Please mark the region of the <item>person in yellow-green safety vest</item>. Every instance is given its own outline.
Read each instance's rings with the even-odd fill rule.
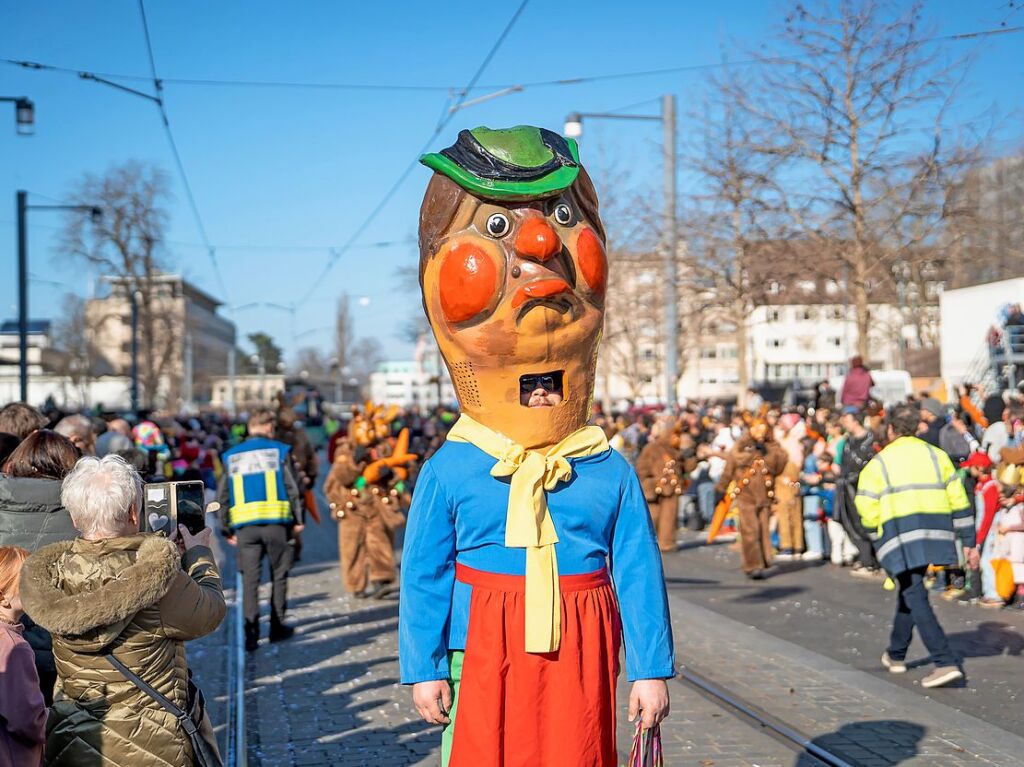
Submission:
[[[237,547],[237,564],[243,579],[243,608],[246,652],[256,651],[259,640],[259,588],[264,556],[270,560],[272,587],[269,640],[275,642],[290,638],[295,630],[284,623],[287,599],[287,576],[293,563],[295,535],[303,529],[304,513],[300,491],[289,456],[290,446],[275,440],[276,416],[269,408],[253,411],[248,422],[248,439],[222,454],[223,471],[218,487],[219,513],[222,533],[228,543]]]
[[[964,675],[929,602],[924,577],[929,565],[945,566],[958,564],[957,539],[961,541],[969,566],[976,567],[977,556],[974,517],[966,491],[948,455],[916,436],[920,418],[918,407],[901,403],[891,409],[887,418],[889,444],[867,464],[860,475],[857,490],[856,507],[864,528],[871,533],[878,561],[898,586],[898,601],[888,649],[882,656],[882,663],[892,674],[907,672],[905,659],[915,625],[936,667],[921,683],[926,688],[944,686],[962,679]]]

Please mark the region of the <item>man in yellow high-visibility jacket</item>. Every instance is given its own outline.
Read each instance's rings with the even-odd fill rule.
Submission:
[[[892,673],[906,673],[905,659],[915,625],[937,668],[921,682],[924,688],[943,686],[964,678],[963,674],[929,602],[924,577],[929,565],[957,565],[959,560],[955,541],[959,538],[969,562],[976,558],[974,518],[965,489],[947,453],[916,437],[919,421],[918,408],[903,403],[891,409],[887,417],[889,444],[869,462],[860,475],[855,505],[865,529],[874,533],[874,546],[881,565],[898,585],[898,602],[888,650],[882,655],[882,663]]]

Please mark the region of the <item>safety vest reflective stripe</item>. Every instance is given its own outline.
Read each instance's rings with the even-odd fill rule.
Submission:
[[[950,530],[919,529],[896,535],[877,548],[876,556],[880,560],[884,560],[892,551],[901,546],[919,541],[929,540],[934,541],[943,541],[951,543],[955,542],[955,533]]]
[[[234,527],[258,523],[262,524],[286,522],[291,519],[291,509],[288,500],[279,500],[277,471],[265,471],[263,477],[265,490],[263,499],[250,501],[245,501],[244,483],[245,475],[238,473],[231,476],[233,503],[230,509],[230,522]]]

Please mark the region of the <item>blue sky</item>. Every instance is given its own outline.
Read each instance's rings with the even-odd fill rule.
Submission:
[[[225,297],[213,273],[152,103],[67,74],[36,72],[0,64],[0,96],[28,96],[36,102],[37,126],[33,138],[15,136],[12,115],[0,112],[0,312],[16,317],[14,190],[60,199],[77,177],[132,158],[159,164],[171,174],[174,193],[167,247],[170,264],[206,290],[236,306],[253,302],[296,303],[295,316],[272,308],[234,312],[241,336],[259,329],[271,333],[289,353],[306,344],[328,349],[335,297],[346,291],[353,299],[357,335],[378,337],[390,358],[407,357],[412,347],[399,338],[401,327],[419,307],[418,292],[402,283],[397,270],[417,260],[413,239],[419,203],[429,172],[417,167],[359,241],[400,243],[389,247],[353,248],[317,283],[333,247],[342,245],[382,198],[432,132],[447,97],[444,87],[466,84],[514,10],[514,3],[428,2],[169,2],[146,5],[158,72],[164,78],[214,78],[443,86],[425,92],[166,85],[165,101],[181,154],[229,292]],[[716,62],[762,46],[785,13],[783,3],[734,0],[728,3],[592,0],[532,0],[480,81],[495,85]],[[49,1],[0,5],[0,56],[99,72],[148,75],[148,62],[136,0]],[[681,112],[699,101],[708,73],[697,71],[565,86],[537,87],[464,110],[447,127],[432,148],[448,146],[462,127],[531,123],[558,129],[569,111],[603,111],[651,100],[638,111],[656,111],[660,93],[677,93]],[[957,112],[966,119],[994,107],[1005,118],[1000,136],[1005,147],[1019,140],[1020,115],[1024,104],[1024,33],[953,45],[953,50],[976,53]],[[633,168],[629,184],[660,189],[660,128],[646,123],[592,122],[580,143],[585,163]],[[56,317],[66,291],[88,294],[93,277],[84,266],[57,257],[53,240],[58,214],[30,213],[31,317]],[[1004,0],[932,0],[925,15],[939,35],[1024,23]]]

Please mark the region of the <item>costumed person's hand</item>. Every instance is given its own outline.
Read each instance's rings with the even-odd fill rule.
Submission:
[[[305,526],[304,524],[295,524],[292,529],[293,533],[300,533],[304,530]]]
[[[223,536],[226,543],[231,546],[235,546],[237,542],[236,536],[232,533],[231,535]]]
[[[412,693],[414,706],[425,722],[433,724],[446,725],[450,723],[448,715],[452,705],[452,691],[448,680],[414,683]]]
[[[198,546],[210,547],[210,540],[214,530],[207,526],[196,534],[192,535],[184,525],[179,525],[178,528],[185,550]]]
[[[670,709],[669,696],[666,681],[661,679],[650,679],[648,680],[637,680],[632,686],[629,699],[628,720],[633,723],[640,714],[643,729],[650,729],[659,724],[667,717]]]

